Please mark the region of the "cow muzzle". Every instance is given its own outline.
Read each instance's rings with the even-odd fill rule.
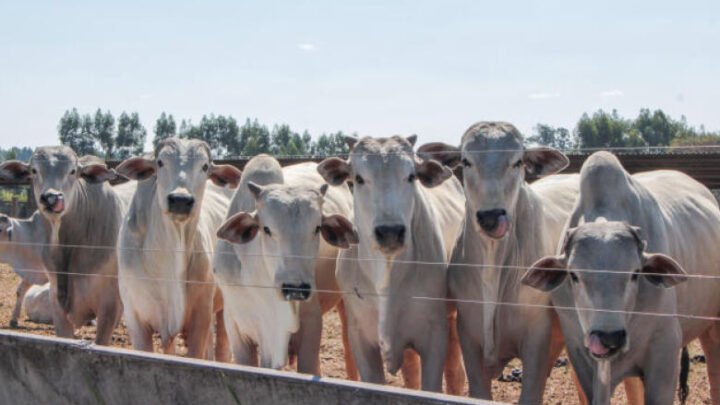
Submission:
[[[40,194],[40,202],[45,212],[55,214],[60,214],[64,212],[65,208],[65,204],[64,197],[63,193],[59,192],[52,191],[48,191]]]
[[[510,227],[510,223],[505,209],[493,209],[491,210],[478,210],[476,213],[476,219],[478,224],[484,233],[489,237],[495,239],[501,239],[506,235]]]
[[[393,225],[380,225],[375,227],[374,232],[375,239],[381,251],[386,254],[392,254],[397,253],[405,247],[405,243],[406,227],[403,225],[395,224]]]
[[[192,212],[195,202],[194,196],[188,194],[182,193],[172,193],[167,196],[168,210],[171,214],[182,216],[188,216]]]
[[[606,359],[614,355],[624,348],[627,342],[627,335],[626,330],[622,329],[617,331],[608,332],[596,330],[591,332],[588,338],[587,345],[587,349],[593,357],[600,359]]]
[[[289,301],[307,301],[310,297],[312,292],[312,288],[310,284],[306,283],[283,283],[281,286],[281,293],[284,300]]]

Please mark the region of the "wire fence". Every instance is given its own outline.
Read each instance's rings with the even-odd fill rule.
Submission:
[[[619,313],[638,316],[650,316],[712,321],[720,321],[720,316],[639,311],[630,311],[611,309],[561,306],[549,304],[542,304],[484,300],[464,299],[449,297],[437,297],[417,295],[408,295],[400,293],[385,294],[374,291],[359,291],[356,287],[352,290],[333,290],[299,287],[282,287],[288,291],[298,291],[328,294],[353,295],[359,297],[388,298],[392,297],[409,300],[438,301],[482,305],[490,305],[571,311],[610,313]],[[0,246],[11,244],[33,247],[52,247],[133,251],[134,252],[164,252],[176,254],[222,254],[235,255],[235,252],[218,252],[203,250],[169,249],[123,248],[108,246],[53,244],[30,242],[14,242],[2,241]],[[209,285],[278,290],[279,286],[242,283],[221,283],[214,281],[183,280],[169,277],[153,277],[134,274],[125,274],[121,277],[156,282]],[[273,255],[254,253],[243,253],[243,255],[253,257],[266,257],[308,260],[315,260],[388,261],[388,259],[380,258],[337,257],[290,255]],[[15,272],[57,274],[81,277],[121,278],[118,274],[104,274],[50,271],[46,269],[16,268]],[[453,263],[452,266],[466,269],[471,268],[502,270],[527,271],[528,266],[498,265],[466,263]],[[637,272],[605,269],[572,269],[572,272],[581,273],[607,274],[614,276],[639,274]],[[669,275],[665,273],[641,273],[647,276],[680,277],[693,279],[720,280],[720,275],[687,274],[683,275]],[[443,262],[400,260],[389,259],[393,263],[411,265],[433,265],[447,267],[449,263]],[[543,268],[538,271],[563,272],[568,270],[564,268]]]

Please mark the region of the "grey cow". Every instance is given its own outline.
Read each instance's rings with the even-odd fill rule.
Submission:
[[[347,181],[353,181],[354,222],[359,234],[359,245],[341,252],[337,270],[338,283],[343,291],[354,291],[358,293],[343,296],[348,318],[350,344],[362,379],[371,382],[384,382],[383,359],[389,373],[395,373],[402,367],[407,386],[415,386],[417,377],[407,376],[416,372],[417,352],[422,363],[421,372],[422,390],[441,391],[444,366],[447,360],[448,390],[457,394],[464,384],[457,341],[448,343],[449,331],[454,331],[453,308],[447,306],[446,264],[453,244],[460,230],[464,198],[460,184],[449,169],[435,161],[418,159],[413,152],[416,136],[387,138],[348,138],[351,150],[349,159],[327,158],[317,168],[327,182],[333,185],[342,185]]]
[[[41,249],[44,264],[48,272],[53,300],[60,304],[54,306],[53,322],[57,336],[73,337],[74,328],[84,325],[93,318],[97,318],[97,332],[95,342],[99,344],[108,344],[122,313],[122,308],[117,285],[117,256],[114,247],[126,205],[122,197],[133,189],[132,183],[119,190],[112,188],[106,181],[116,176],[99,158],[91,156],[78,157],[71,148],[64,146],[36,148],[28,163],[16,161],[7,161],[0,164],[0,173],[15,180],[32,179],[34,193],[39,210],[50,225],[51,231],[45,240],[35,241],[46,244]]]
[[[458,299],[458,331],[472,396],[489,399],[491,395],[491,380],[499,375],[509,360],[518,356],[523,362],[523,381],[520,403],[541,403],[546,379],[563,346],[562,337],[552,310],[547,308],[494,304],[501,303],[550,306],[550,295],[520,284],[521,269],[555,250],[578,192],[578,175],[554,175],[529,185],[525,180],[527,173],[542,176],[554,174],[566,167],[568,160],[560,151],[546,147],[524,148],[522,135],[512,124],[501,122],[480,122],[470,127],[462,137],[460,148],[439,143],[428,144],[420,148],[419,153],[439,160],[450,166],[462,165],[466,200],[464,229],[455,247],[448,273],[448,281],[452,297]]]
[[[720,212],[716,200],[707,188],[681,172],[661,170],[629,175],[614,155],[606,152],[598,152],[589,157],[581,170],[580,196],[569,220],[567,233],[558,255],[547,257],[535,263],[523,278],[523,282],[544,291],[552,291],[553,302],[557,307],[577,309],[558,311],[570,358],[585,392],[593,404],[608,404],[613,387],[625,376],[643,376],[646,404],[672,404],[677,380],[679,349],[698,336],[706,355],[713,403],[720,404],[720,323],[705,319],[644,315],[637,312],[692,315],[703,317],[720,317],[720,250],[716,247],[720,237]]]

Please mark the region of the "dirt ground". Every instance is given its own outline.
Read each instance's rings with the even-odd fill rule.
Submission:
[[[323,337],[321,347],[321,364],[323,376],[338,378],[345,378],[340,322],[337,311],[333,311],[324,318]],[[565,365],[554,368],[545,388],[544,404],[578,404],[577,395],[571,377],[569,366]],[[9,323],[15,300],[15,291],[20,280],[7,265],[0,265],[0,329],[10,329]],[[709,391],[705,363],[691,362],[689,379],[690,393],[687,403],[693,405],[710,404]],[[496,401],[507,402],[516,402],[519,397],[521,384],[517,382],[505,382],[493,381],[493,396]],[[16,331],[53,336],[54,331],[52,326],[27,321],[23,312]],[[112,340],[113,346],[131,348],[125,325],[122,322],[113,335]],[[78,337],[87,340],[94,340],[95,326],[85,326],[78,331]],[[613,404],[625,404],[624,390],[619,387],[613,398]],[[695,340],[690,347],[690,357],[701,354],[700,345]],[[402,386],[402,377],[387,375],[388,384]],[[520,362],[516,360],[506,368],[504,375],[510,375],[514,367],[520,367]],[[184,353],[183,339],[177,339],[177,353]]]

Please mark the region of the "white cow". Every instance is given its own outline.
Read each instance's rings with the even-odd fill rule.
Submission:
[[[28,290],[35,284],[46,284],[48,280],[41,252],[43,247],[36,245],[47,240],[50,230],[50,225],[39,212],[35,211],[31,217],[26,220],[9,217],[5,214],[0,215],[0,261],[10,265],[21,280],[16,292],[16,301],[10,322],[10,327],[17,327],[23,301]]]
[[[606,152],[598,152],[589,157],[581,170],[580,195],[568,223],[568,231],[558,256],[549,256],[535,263],[524,277],[522,282],[545,291],[552,291],[553,303],[559,307],[578,310],[558,310],[570,358],[585,392],[593,404],[607,404],[614,386],[625,376],[642,376],[645,386],[645,404],[671,404],[677,381],[679,349],[699,336],[706,358],[713,402],[720,405],[720,322],[708,320],[700,317],[720,317],[720,250],[717,246],[720,236],[720,213],[716,199],[706,187],[681,172],[661,170],[629,175],[614,155]],[[693,315],[701,318],[648,316],[636,312]]]
[[[447,350],[449,331],[448,316],[446,275],[446,265],[450,251],[461,229],[464,198],[461,186],[450,170],[433,160],[419,160],[413,152],[416,136],[388,138],[347,139],[351,150],[349,159],[330,158],[323,161],[317,168],[329,184],[343,186],[346,181],[354,182],[354,222],[359,234],[359,246],[341,252],[336,276],[341,290],[357,292],[343,297],[348,318],[350,343],[363,381],[384,383],[383,360],[389,372],[394,374],[411,359],[417,361],[413,350],[422,360],[421,383],[423,390],[441,391],[443,368],[448,357],[449,391],[455,393],[462,389],[462,375],[458,352]],[[403,368],[407,386],[415,383],[405,374],[409,369]]]
[[[219,185],[237,185],[241,172],[232,166],[212,164],[209,147],[203,141],[168,138],[157,146],[154,155],[127,159],[118,166],[117,171],[126,177],[139,180],[129,211],[122,225],[118,239],[120,292],[125,308],[124,313],[133,347],[137,349],[153,351],[152,332],[160,333],[164,352],[174,352],[174,339],[180,332],[186,336],[189,357],[209,357],[213,313],[219,313],[222,307],[221,296],[217,295],[211,270],[212,252],[216,239],[215,232],[225,216],[229,203],[227,197],[210,189],[205,190],[208,178]],[[221,360],[227,360],[229,353],[224,353],[226,338],[223,325],[219,322],[217,356]]]
[[[42,285],[33,285],[28,289],[23,301],[28,320],[32,322],[39,323],[52,324],[52,319],[53,305],[52,298],[50,294],[50,283],[46,283]]]
[[[320,375],[320,361],[319,356],[323,314],[339,304],[341,299],[335,277],[336,258],[339,248],[346,248],[358,238],[346,217],[352,212],[352,197],[347,186],[330,189],[317,172],[315,163],[303,163],[282,168],[271,156],[261,155],[252,159],[245,168],[240,186],[236,192],[227,219],[218,232],[219,240],[215,251],[214,268],[215,276],[225,299],[225,318],[236,363],[253,365],[257,361],[254,345],[258,346],[261,367],[281,368],[288,363],[288,352],[296,354],[298,372]]]
[[[551,309],[494,304],[498,302],[515,304],[550,305],[550,295],[520,284],[521,268],[554,251],[578,192],[578,175],[557,175],[529,184],[524,180],[528,172],[543,177],[565,169],[569,161],[560,151],[546,147],[524,148],[522,135],[512,124],[500,122],[480,122],[470,127],[462,137],[460,148],[437,143],[425,145],[418,151],[451,166],[462,165],[466,200],[464,230],[455,247],[448,274],[451,295],[458,300],[458,330],[472,397],[491,399],[491,380],[499,375],[510,360],[519,356],[523,364],[523,381],[520,403],[541,403],[546,379],[563,346],[561,333]]]

